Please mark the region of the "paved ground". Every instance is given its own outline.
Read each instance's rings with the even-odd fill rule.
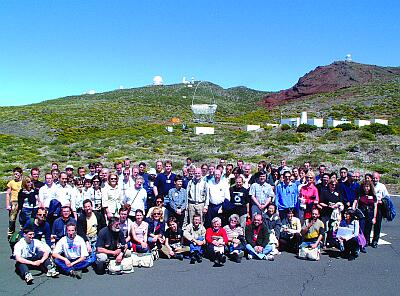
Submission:
[[[383,238],[391,245],[381,245],[376,249],[369,248],[369,252],[352,262],[342,259],[331,258],[324,254],[319,262],[302,261],[287,253],[277,256],[275,262],[261,261],[244,261],[240,264],[229,262],[223,267],[217,268],[212,267],[212,263],[208,261],[194,265],[190,265],[187,259],[183,262],[161,259],[155,262],[155,266],[150,269],[136,269],[134,274],[118,276],[98,276],[91,270],[83,276],[82,281],[63,276],[57,279],[49,279],[42,275],[35,278],[35,284],[29,287],[14,273],[14,262],[9,259],[10,251],[6,240],[7,216],[4,206],[4,195],[0,195],[1,200],[0,215],[1,222],[0,229],[1,236],[0,241],[0,295],[49,295],[49,291],[55,295],[141,295],[153,294],[168,295],[228,295],[327,295],[400,295],[400,238],[399,217],[396,221],[389,223],[383,223],[383,232],[389,234]],[[400,198],[395,198],[395,204],[400,210]]]

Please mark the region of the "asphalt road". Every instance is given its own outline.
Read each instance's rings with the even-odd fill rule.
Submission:
[[[14,261],[9,259],[10,251],[6,237],[7,223],[7,213],[4,206],[4,193],[1,197],[0,218],[2,222],[0,228],[0,295],[99,295],[146,295],[150,294],[171,295],[276,295],[374,295],[400,295],[400,238],[399,217],[394,221],[389,223],[383,222],[382,232],[387,234],[383,239],[391,243],[390,245],[381,245],[376,249],[368,248],[368,253],[351,262],[343,259],[330,258],[327,254],[321,256],[321,260],[317,262],[298,260],[293,254],[283,253],[272,262],[267,261],[243,260],[240,264],[228,262],[222,267],[213,267],[212,263],[206,260],[202,264],[190,265],[188,260],[181,261],[159,259],[151,269],[136,268],[134,274],[115,276],[105,275],[101,276],[97,275],[91,270],[83,275],[83,279],[79,280],[64,276],[54,279],[48,278],[44,275],[35,276],[34,285],[28,286],[15,274]],[[397,209],[400,209],[400,200],[397,196],[394,200]]]

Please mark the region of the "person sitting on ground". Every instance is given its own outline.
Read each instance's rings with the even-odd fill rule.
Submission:
[[[248,259],[256,258],[261,260],[266,259],[273,261],[274,257],[269,253],[274,249],[269,243],[269,236],[270,234],[267,228],[263,222],[263,217],[259,214],[253,215],[253,220],[251,224],[247,225],[245,231],[245,236],[247,244],[246,243],[246,248],[248,252]]]
[[[135,220],[132,224],[132,227],[130,232],[132,245],[132,250],[138,253],[146,253],[150,252],[147,240],[148,234],[148,223],[144,221],[143,222],[144,217],[144,213],[141,209],[137,209],[135,212]]]
[[[242,242],[244,239],[244,230],[240,224],[240,217],[236,214],[232,214],[229,218],[229,224],[223,227],[227,234],[228,239],[228,243],[229,257],[235,262],[240,263],[242,258],[244,254],[245,247]]]
[[[105,227],[99,232],[96,245],[96,273],[100,274],[104,274],[106,269],[106,262],[111,259],[115,260],[117,263],[121,263],[123,259],[131,256],[130,250],[127,250],[126,239],[125,241],[124,235],[120,227],[120,221],[118,217],[111,217],[109,221],[108,227]]]
[[[188,224],[184,229],[183,235],[186,241],[189,245],[190,249],[191,264],[195,264],[195,262],[201,263],[202,259],[201,257],[204,251],[205,239],[206,230],[201,223],[201,216],[198,214],[194,214],[193,217],[192,223]]]
[[[299,219],[294,216],[294,209],[288,209],[286,216],[287,217],[283,219],[280,233],[279,246],[281,251],[285,250],[285,251],[297,253],[298,249],[301,239],[300,230],[301,232],[301,223]]]
[[[223,266],[226,261],[226,256],[224,255],[225,249],[228,243],[228,237],[225,229],[221,228],[221,219],[218,217],[214,217],[211,222],[211,227],[206,230],[206,234],[207,250],[210,257],[214,262],[216,266]]]
[[[125,207],[121,207],[120,209],[119,207],[119,212],[120,228],[123,233],[127,246],[128,250],[132,248],[131,237],[130,233],[131,231],[133,222],[128,217],[129,209]]]
[[[161,249],[162,253],[169,259],[173,258],[183,260],[185,253],[189,252],[189,247],[183,245],[183,231],[178,226],[176,217],[171,216],[173,217],[169,217],[167,224],[169,228],[165,232],[165,240],[164,244]]]
[[[359,221],[355,219],[355,213],[353,209],[348,209],[345,214],[345,218],[341,222],[337,234],[337,239],[339,244],[339,248],[342,253],[343,258],[347,258],[350,262],[351,261],[358,257],[359,245],[358,241],[359,229]]]
[[[320,213],[317,207],[312,210],[312,218],[305,221],[301,231],[301,235],[303,236],[303,242],[300,247],[304,247],[311,246],[313,249],[321,247],[321,243],[323,239],[324,229],[324,223],[319,219]]]
[[[56,277],[59,273],[55,269],[49,258],[50,250],[49,246],[34,238],[35,233],[32,228],[24,228],[23,230],[24,238],[17,242],[14,248],[14,256],[16,260],[16,268],[20,276],[25,280],[27,284],[33,284],[33,277],[29,269],[41,269],[47,272],[47,277]]]
[[[82,269],[85,269],[92,263],[87,259],[89,255],[86,244],[82,237],[78,236],[76,233],[76,224],[72,223],[68,223],[66,227],[67,231],[67,235],[63,237],[57,242],[52,254],[54,259],[55,263],[62,272],[78,279],[82,279]]]
[[[161,248],[165,241],[165,235],[164,237],[165,227],[165,223],[163,217],[163,212],[161,208],[157,207],[153,207],[151,213],[151,218],[147,218],[146,221],[148,224],[148,239],[149,247],[150,249],[158,252]]]
[[[265,224],[270,233],[269,239],[269,243],[273,248],[273,252],[272,250],[271,254],[275,255],[279,253],[278,251],[279,243],[280,232],[282,224],[279,215],[276,211],[276,206],[274,203],[270,203],[267,208],[267,211],[262,215],[263,217],[264,224]]]

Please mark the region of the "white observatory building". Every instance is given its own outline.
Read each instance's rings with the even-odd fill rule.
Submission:
[[[156,75],[153,79],[153,85],[157,86],[161,86],[164,85],[163,79],[162,77],[157,75],[157,77]]]

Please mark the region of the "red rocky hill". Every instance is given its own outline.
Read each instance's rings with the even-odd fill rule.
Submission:
[[[272,107],[278,105],[284,101],[300,98],[309,95],[334,91],[339,89],[357,85],[392,81],[396,80],[400,82],[400,67],[385,67],[363,64],[352,62],[338,61],[326,66],[320,66],[303,76],[299,80],[292,88],[268,95],[269,96],[264,97],[263,103],[268,107]]]

